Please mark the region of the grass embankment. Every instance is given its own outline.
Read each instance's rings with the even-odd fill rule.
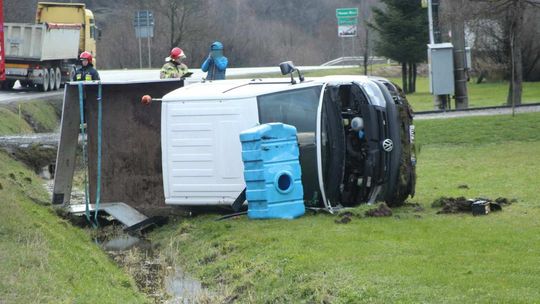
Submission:
[[[509,83],[505,81],[495,82],[485,82],[477,85],[474,81],[467,82],[469,98],[469,107],[501,106],[506,104]],[[433,97],[429,92],[429,79],[426,77],[417,77],[417,83],[416,92],[412,94],[408,94],[407,97],[412,106],[415,111],[425,111],[434,109]],[[303,74],[307,77],[318,77],[330,75],[363,75],[363,68],[358,67],[352,68],[342,68],[307,71]],[[523,88],[522,103],[536,103],[540,102],[540,82],[523,82]],[[271,74],[257,74],[246,76],[238,76],[238,78],[251,78],[280,77],[287,78],[290,76],[285,77],[277,73]],[[389,66],[385,65],[374,65],[369,71],[370,75],[378,75],[380,69]],[[401,78],[390,77],[389,79],[401,86],[402,82]],[[455,103],[452,101],[451,107],[454,108]]]
[[[540,113],[517,115],[425,121],[417,121],[417,140],[419,144],[417,194],[411,201],[424,207],[423,211],[414,210],[413,206],[394,209],[394,216],[386,218],[354,217],[349,224],[335,224],[336,216],[324,214],[307,215],[293,221],[271,220],[254,221],[244,218],[215,222],[216,215],[208,215],[186,220],[161,229],[152,236],[155,241],[189,272],[194,274],[210,287],[220,290],[223,297],[237,297],[239,302],[273,303],[419,303],[531,303],[540,301],[540,234],[540,203],[538,199],[538,181],[540,177]],[[517,198],[518,202],[497,213],[475,218],[471,214],[453,215],[437,215],[429,204],[440,196],[499,197]],[[363,206],[352,211],[361,215],[367,207]]]
[[[24,134],[36,132],[52,132],[57,128],[60,115],[60,106],[59,101],[55,100],[48,101],[42,100],[36,100],[38,101],[22,102],[0,106],[0,134],[3,135]]]
[[[145,298],[137,293],[135,282],[120,270],[90,238],[83,230],[74,227],[68,222],[58,217],[50,207],[44,206],[50,199],[43,187],[42,180],[22,165],[3,153],[0,153],[0,279],[0,303],[97,303],[145,303]]]
[[[134,281],[114,264],[102,250],[92,241],[87,233],[57,216],[48,204],[50,198],[42,185],[43,181],[29,169],[3,152],[0,153],[0,303],[144,303],[149,301],[138,292]],[[7,135],[37,131],[50,132],[57,128],[59,108],[58,102],[35,101],[9,105],[0,107],[0,135]],[[19,104],[22,113],[19,117]]]

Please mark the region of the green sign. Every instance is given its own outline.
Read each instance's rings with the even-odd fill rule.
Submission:
[[[354,18],[339,18],[338,21],[338,25],[356,25],[358,24],[358,20],[355,16]]]
[[[336,9],[336,16],[338,19],[343,18],[356,18],[358,15],[358,8],[338,8],[340,9]]]

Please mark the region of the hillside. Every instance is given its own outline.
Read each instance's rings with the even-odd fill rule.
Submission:
[[[284,60],[292,60],[301,65],[316,65],[343,55],[360,55],[363,51],[365,27],[362,21],[370,12],[369,5],[376,4],[378,0],[361,1],[357,0],[343,0],[335,1],[315,0],[311,1],[293,0],[268,1],[260,0],[251,1],[241,0],[224,1],[202,0],[189,1],[181,0],[134,1],[122,0],[114,1],[94,0],[81,1],[94,11],[97,24],[102,29],[102,38],[98,46],[98,53],[100,68],[131,68],[139,66],[139,45],[131,22],[136,10],[151,10],[155,17],[155,36],[150,42],[152,67],[160,67],[172,45],[182,47],[186,52],[188,65],[198,67],[207,53],[207,48],[212,41],[219,40],[225,44],[225,52],[233,67],[275,65]],[[356,7],[360,8],[359,37],[342,39],[338,38],[335,11],[338,7]],[[6,22],[33,22],[37,0],[4,0]],[[143,66],[148,67],[148,40],[142,39],[142,50]]]

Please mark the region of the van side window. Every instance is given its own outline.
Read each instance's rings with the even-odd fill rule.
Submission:
[[[322,86],[306,88],[258,96],[259,119],[260,123],[280,122],[295,126],[298,133],[307,132],[316,132],[317,109],[322,88]]]

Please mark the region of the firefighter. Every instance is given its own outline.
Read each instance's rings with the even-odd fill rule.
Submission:
[[[203,72],[208,72],[206,79],[209,80],[221,80],[225,79],[225,75],[228,64],[228,60],[223,54],[223,45],[220,41],[215,41],[210,47],[210,54],[202,64],[201,68]]]
[[[87,51],[83,51],[79,56],[81,63],[81,68],[77,69],[73,77],[73,81],[83,81],[100,80],[99,74],[97,70],[93,66],[92,61],[93,59],[91,53]]]
[[[165,63],[162,68],[160,72],[160,79],[175,78],[180,78],[188,72],[188,66],[181,62],[186,58],[186,56],[182,49],[178,48],[179,47],[174,47],[170,52],[170,56],[165,59]]]

